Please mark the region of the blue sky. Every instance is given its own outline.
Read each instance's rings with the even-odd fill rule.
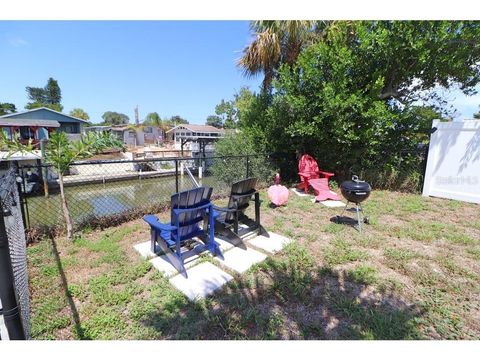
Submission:
[[[28,101],[25,86],[43,87],[49,77],[56,78],[62,90],[64,113],[76,107],[84,109],[90,116],[91,121],[100,123],[102,114],[106,111],[115,111],[127,114],[134,122],[134,107],[138,105],[141,120],[150,112],[157,111],[162,118],[178,114],[193,123],[204,123],[207,116],[214,113],[215,106],[222,99],[230,99],[243,85],[257,91],[262,78],[246,79],[234,64],[251,38],[248,21],[17,21],[0,21],[0,102],[13,102],[21,111]],[[479,109],[480,96],[467,97],[454,90],[448,97],[458,111],[458,118],[468,118]]]
[[[21,111],[28,101],[25,86],[43,87],[50,76],[58,81],[62,91],[64,113],[76,107],[84,109],[93,121],[99,122],[104,111],[115,111],[127,114],[134,122],[134,108],[138,104],[140,119],[150,112],[157,111],[161,117],[179,115],[194,123],[204,123],[208,115],[214,114],[215,107],[222,99],[230,99],[243,85],[257,91],[262,78],[246,79],[234,64],[251,38],[248,21],[127,21],[35,22],[0,21],[0,102],[13,102]]]

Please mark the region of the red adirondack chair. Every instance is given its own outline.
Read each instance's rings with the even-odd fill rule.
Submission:
[[[326,178],[328,185],[329,178],[334,175],[334,173],[326,172],[320,170],[316,161],[311,155],[303,154],[299,161],[298,168],[299,172],[298,173],[300,177],[301,183],[297,186],[299,189],[303,189],[305,193],[308,193],[309,185],[309,181],[312,179],[318,179],[322,177]]]
[[[318,178],[316,179],[310,179],[309,181],[309,185],[313,188],[315,196],[315,201],[336,200],[341,200],[340,196],[334,192],[330,190],[327,178]]]

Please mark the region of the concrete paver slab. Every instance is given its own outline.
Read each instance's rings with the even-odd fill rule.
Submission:
[[[151,251],[150,246],[151,248],[151,243],[150,241],[146,241],[135,245],[133,246],[136,251],[144,258],[148,259],[156,256],[156,254]]]
[[[216,266],[208,262],[204,262],[193,267],[187,270],[188,278],[185,278],[181,273],[169,279],[171,284],[186,295],[192,301],[197,299],[204,298],[211,294],[216,290],[220,288],[229,281],[233,279],[233,277]]]
[[[268,235],[261,235],[253,239],[251,239],[248,243],[260,249],[264,250],[269,253],[273,254],[283,249],[287,245],[293,241],[293,240],[272,232],[269,232]]]
[[[236,247],[224,253],[224,259],[218,259],[221,264],[238,272],[242,273],[249,269],[253,265],[262,261],[266,259],[267,256],[264,254],[251,248],[246,247],[246,250]]]
[[[325,201],[321,201],[320,203],[325,206],[328,207],[345,207],[346,204],[344,202],[337,200],[327,200]]]
[[[299,190],[295,188],[290,188],[290,190],[296,194],[298,196],[304,197],[309,196],[310,196],[310,195],[301,190]]]

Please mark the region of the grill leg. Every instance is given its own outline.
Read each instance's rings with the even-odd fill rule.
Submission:
[[[349,204],[349,201],[347,201],[346,205],[341,214],[339,218],[341,218],[346,210]]]
[[[370,224],[370,221],[368,216],[366,216],[360,204],[359,207],[362,214],[363,220],[364,223],[369,224]]]
[[[361,227],[360,214],[361,211],[363,215],[363,213],[362,210],[358,203],[356,203],[356,211],[357,217],[358,229],[360,233],[362,229]]]

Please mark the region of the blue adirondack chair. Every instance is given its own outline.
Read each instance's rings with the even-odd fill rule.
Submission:
[[[161,223],[155,215],[146,215],[143,219],[151,226],[151,252],[156,253],[160,250],[166,255],[168,259],[175,268],[187,278],[187,275],[184,264],[184,258],[182,254],[182,246],[189,240],[198,237],[204,244],[194,248],[196,254],[206,250],[210,251],[215,256],[222,256],[220,249],[214,238],[214,220],[212,208],[213,206],[210,200],[212,192],[212,188],[208,187],[200,187],[172,195],[171,200],[171,219],[170,224]],[[198,226],[203,222],[203,227]]]

